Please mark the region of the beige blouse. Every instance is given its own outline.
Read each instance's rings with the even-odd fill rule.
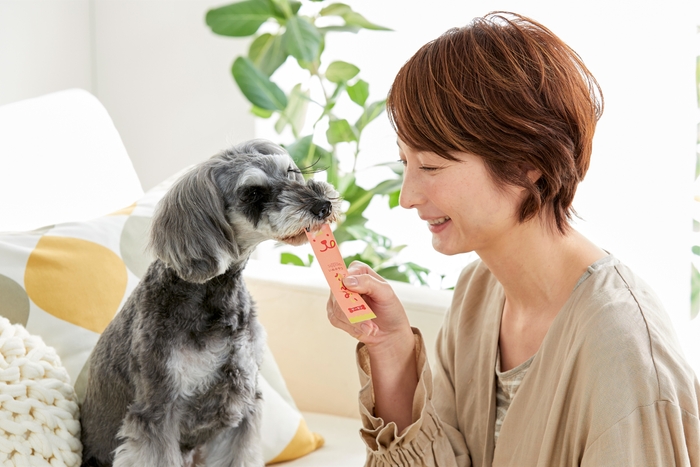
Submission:
[[[495,369],[501,315],[504,299],[503,289],[483,263],[477,260],[464,270],[455,289],[454,298],[437,339],[435,368],[429,368],[420,332],[414,328],[419,381],[414,395],[413,422],[400,434],[394,425],[374,416],[371,372],[367,350],[360,343],[357,354],[362,387],[360,393],[361,435],[368,448],[366,466],[484,467],[629,466],[700,466],[700,384],[682,354],[669,319],[652,290],[615,258],[604,263],[592,265],[552,324],[504,418],[497,446],[494,442],[496,415],[496,394]]]

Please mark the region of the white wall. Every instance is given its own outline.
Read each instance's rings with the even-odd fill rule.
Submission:
[[[700,318],[689,322],[691,208],[695,158],[696,124],[698,117],[694,84],[697,28],[700,23],[697,1],[673,0],[667,2],[590,0],[585,2],[494,0],[433,0],[426,2],[395,0],[354,0],[348,3],[370,20],[391,28],[394,32],[361,31],[358,35],[330,35],[326,45],[327,61],[342,59],[360,66],[362,78],[371,83],[371,100],[383,99],[399,67],[422,45],[450,28],[465,25],[472,18],[496,10],[514,11],[533,18],[551,29],[579,53],[602,87],[605,99],[605,111],[597,130],[591,167],[577,194],[574,205],[582,219],[576,223],[577,228],[599,245],[629,265],[655,289],[673,318],[689,359],[700,375]],[[413,212],[398,209],[388,212],[379,201],[369,207],[373,213],[369,225],[393,238],[396,244],[408,244],[403,257],[427,266],[453,280],[461,267],[475,256],[445,257],[434,252],[430,246],[430,234]],[[363,139],[360,167],[398,159],[395,137],[386,117],[368,127]],[[257,125],[265,136],[274,136],[268,122]],[[365,181],[368,186],[377,179],[367,174]]]
[[[148,189],[179,169],[207,158],[230,144],[254,137],[254,122],[248,111],[249,106],[237,90],[229,71],[234,57],[246,50],[247,42],[231,40],[213,35],[203,20],[207,10],[222,3],[208,0],[0,0],[0,105],[72,87],[86,89],[98,97],[111,115],[136,169],[144,189]]]
[[[0,105],[71,87],[77,87],[92,91],[91,55],[89,10],[89,0],[66,1],[26,0],[0,0]]]
[[[357,64],[371,85],[372,99],[383,98],[397,70],[415,50],[450,27],[465,25],[471,18],[496,9],[514,10],[544,23],[577,50],[602,85],[607,107],[598,128],[590,171],[574,202],[583,220],[576,224],[586,235],[630,265],[653,286],[674,319],[689,359],[700,374],[700,319],[689,322],[689,254],[697,111],[695,107],[694,73],[698,17],[695,0],[645,1],[591,0],[584,2],[494,0],[434,0],[427,2],[400,0],[350,0],[346,1],[372,21],[393,28],[395,32],[374,32],[329,36],[327,53]],[[229,143],[255,135],[253,121],[228,72],[233,57],[245,50],[245,41],[212,36],[202,21],[207,9],[225,2],[197,0],[0,0],[0,104],[68,87],[80,87],[97,94],[113,118],[146,189],[181,167],[200,160]],[[443,257],[431,251],[428,232],[412,212],[395,210],[388,214],[375,204],[371,225],[393,236],[396,243],[409,243],[405,257],[452,276],[471,256]],[[395,136],[384,119],[370,126],[365,135],[361,166],[396,159]],[[257,134],[269,137],[264,125],[260,125]]]

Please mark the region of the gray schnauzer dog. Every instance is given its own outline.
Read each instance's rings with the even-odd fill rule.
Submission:
[[[102,334],[90,358],[87,394],[81,410],[83,466],[148,467],[178,467],[201,463],[209,467],[263,467],[260,433],[261,399],[257,379],[266,337],[241,273],[255,246],[269,238],[295,245],[306,242],[305,228],[315,230],[336,219],[340,202],[337,192],[327,183],[311,180],[307,181],[283,148],[263,140],[255,140],[230,148],[193,168],[175,183],[156,207],[151,230],[150,246],[156,258],[124,306]]]

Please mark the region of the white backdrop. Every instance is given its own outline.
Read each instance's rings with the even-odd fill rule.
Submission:
[[[371,84],[371,100],[383,98],[398,68],[422,45],[451,27],[464,25],[472,18],[496,9],[517,11],[542,22],[578,51],[603,88],[607,106],[596,135],[591,168],[573,204],[583,219],[576,226],[602,247],[614,253],[653,286],[673,318],[690,361],[700,374],[700,318],[689,322],[689,278],[692,193],[697,115],[694,85],[698,17],[698,0],[670,0],[663,3],[649,0],[526,1],[458,0],[345,0],[371,21],[393,28],[394,32],[362,31],[358,34],[328,36],[327,54],[359,65],[362,77]],[[253,134],[253,125],[245,103],[228,72],[234,56],[245,50],[245,41],[212,36],[203,20],[207,9],[228,1],[198,0],[0,0],[0,104],[70,87],[79,87],[95,93],[108,109],[146,189],[183,166],[210,155],[212,151]],[[392,237],[397,244],[408,244],[404,256],[452,278],[471,257],[442,257],[431,250],[429,233],[412,212],[397,209],[387,213],[376,203],[370,225]],[[364,132],[360,167],[397,159],[395,136],[383,116]],[[270,136],[266,124],[259,124],[257,136]]]
[[[341,58],[361,68],[360,76],[370,83],[370,101],[383,98],[399,68],[420,46],[452,27],[465,25],[472,18],[496,10],[515,11],[543,23],[578,52],[601,85],[605,99],[605,110],[596,134],[591,167],[576,196],[574,206],[581,218],[575,226],[596,243],[629,265],[656,290],[673,319],[689,360],[700,375],[700,318],[689,321],[691,216],[697,112],[694,83],[697,30],[700,19],[695,1],[641,2],[598,0],[564,3],[551,0],[509,1],[475,0],[471,1],[435,0],[428,2],[393,0],[353,0],[347,3],[371,21],[392,28],[393,32],[362,31],[358,34],[329,35],[326,62]],[[369,225],[392,238],[396,244],[408,244],[402,256],[447,276],[445,283],[453,282],[460,268],[475,257],[470,254],[447,258],[432,251],[429,231],[412,211],[397,209],[388,212],[383,202],[372,202]],[[398,159],[394,133],[385,116],[371,124],[363,135],[360,168]],[[268,122],[258,122],[258,135],[275,137]],[[377,176],[367,173],[363,181],[368,186],[376,180]]]

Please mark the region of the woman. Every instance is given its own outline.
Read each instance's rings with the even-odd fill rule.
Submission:
[[[621,262],[585,238],[569,224],[576,187],[588,170],[594,130],[603,108],[599,86],[576,53],[542,25],[516,14],[491,13],[463,28],[451,30],[421,48],[400,70],[388,96],[387,109],[398,136],[399,155],[405,167],[401,207],[416,209],[432,233],[433,248],[447,255],[475,251],[480,259],[463,269],[437,341],[437,365],[430,369],[419,329],[411,329],[403,308],[388,283],[365,265],[353,262],[343,283],[351,290],[362,294],[378,318],[351,326],[331,296],[327,310],[332,324],[359,338],[358,359],[363,387],[360,394],[363,438],[368,446],[367,466],[700,466],[700,384],[683,357],[668,317],[653,292]]]

